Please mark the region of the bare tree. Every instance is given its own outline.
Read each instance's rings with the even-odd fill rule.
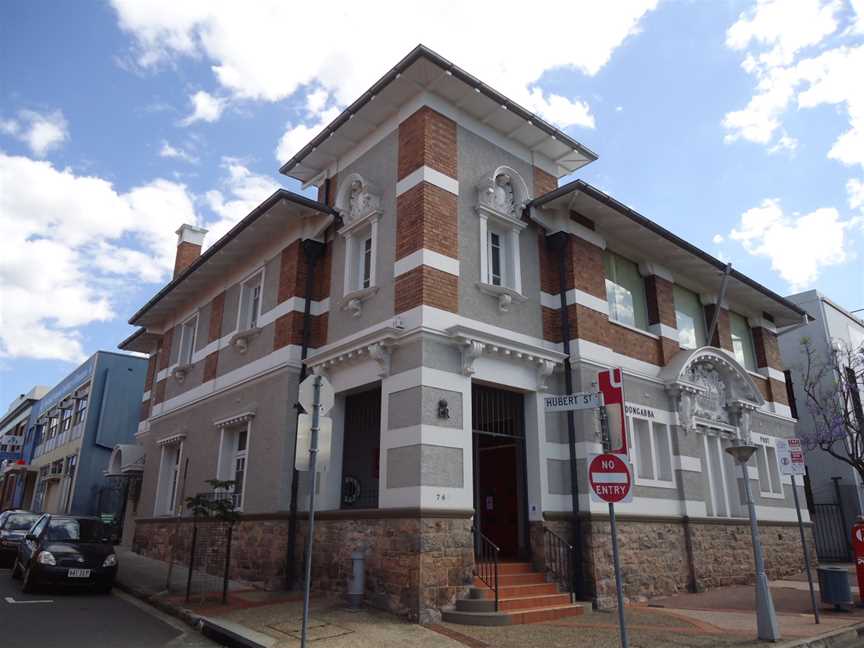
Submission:
[[[827,355],[819,353],[813,348],[811,340],[805,337],[801,341],[804,360],[801,372],[801,382],[806,400],[805,404],[814,424],[811,430],[801,433],[802,443],[809,450],[818,448],[855,469],[864,484],[864,412],[862,408],[862,391],[864,387],[864,343],[856,347],[834,340]]]

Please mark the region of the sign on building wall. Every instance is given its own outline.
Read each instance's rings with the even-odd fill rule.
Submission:
[[[559,395],[551,394],[544,396],[544,407],[547,412],[554,412],[593,409],[603,405],[602,393],[598,392],[580,392],[578,393]]]

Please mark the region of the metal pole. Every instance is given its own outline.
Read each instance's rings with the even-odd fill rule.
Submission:
[[[712,345],[713,338],[716,331],[720,313],[720,309],[724,299],[729,276],[732,268],[732,264],[728,262],[723,272],[719,294],[713,311],[712,320],[710,325],[707,339],[708,345]],[[721,346],[718,335],[718,342],[717,347]]]
[[[625,622],[623,589],[621,579],[617,533],[614,505],[610,502],[608,505],[609,511],[612,541],[613,564],[616,582],[616,592],[618,604],[618,608],[619,628],[622,648],[628,648],[628,636]]]
[[[186,593],[185,600],[188,604],[190,597],[191,583],[195,557],[195,550],[197,538],[197,524],[193,524],[192,543],[191,541],[190,559],[187,576]]]
[[[310,485],[308,521],[308,533],[306,545],[305,568],[305,578],[303,612],[303,617],[301,637],[301,648],[305,648],[307,643],[307,633],[309,614],[309,602],[311,585],[312,551],[314,528],[314,503],[315,497],[317,448],[319,425],[321,375],[316,374],[314,381],[312,421],[310,432],[310,447],[309,451],[310,459],[309,469],[310,475]]]
[[[808,580],[811,602],[814,616],[815,624],[820,624],[820,617],[817,604],[816,599],[813,581],[808,547],[806,542],[805,535],[797,491],[796,477],[793,473],[791,477],[793,494],[802,545],[806,572]]]
[[[228,587],[231,552],[231,548],[233,531],[233,523],[229,523],[227,535],[227,541],[225,565],[223,581],[222,604],[225,604],[227,600],[227,593]]]
[[[752,498],[746,461],[741,464],[744,481],[744,490],[749,513],[751,534],[756,572],[756,592],[758,637],[760,640],[776,642],[780,639],[779,627],[766,573],[765,572],[761,542],[759,538],[755,509]]]

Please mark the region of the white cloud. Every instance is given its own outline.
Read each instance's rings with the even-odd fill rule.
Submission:
[[[715,234],[712,239],[713,244],[719,244],[723,243],[725,239],[724,238],[721,234]]]
[[[847,182],[846,186],[849,206],[853,209],[861,208],[864,209],[864,179],[850,178]]]
[[[183,149],[174,146],[163,140],[159,153],[160,157],[183,160],[184,161],[193,164],[197,164],[199,160],[198,157]]]
[[[253,173],[246,167],[242,161],[235,158],[225,157],[222,162],[222,166],[227,172],[227,177],[222,181],[220,190],[215,189],[206,193],[205,198],[207,204],[219,217],[216,221],[209,223],[205,245],[209,246],[217,241],[279,187],[278,183],[271,178]]]
[[[506,95],[562,127],[595,125],[588,105],[583,99],[544,92],[540,83],[545,72],[567,68],[593,76],[605,66],[616,49],[632,34],[638,33],[640,20],[657,5],[657,0],[632,0],[615,4],[601,0],[561,3],[554,7],[554,22],[563,25],[579,25],[579,38],[545,38],[542,47],[535,47],[524,35],[549,33],[549,10],[529,10],[513,0],[500,2],[493,11],[484,3],[447,0],[437,3],[403,3],[398,11],[374,11],[362,3],[335,0],[327,5],[330,17],[326,39],[316,30],[301,27],[320,23],[320,7],[313,3],[288,3],[278,0],[239,3],[223,0],[200,2],[113,0],[121,28],[133,35],[138,65],[153,66],[190,56],[209,61],[217,81],[233,98],[269,101],[283,100],[296,94],[310,114],[305,132],[294,122],[279,150],[297,150],[296,139],[314,135],[329,105],[344,106],[359,96],[419,42],[423,42]],[[273,44],[284,42],[286,33],[292,34],[289,54],[275,57]],[[405,16],[412,16],[411,29],[405,29]]]
[[[797,148],[798,144],[798,140],[789,136],[788,134],[783,134],[769,150],[770,153],[775,153],[785,151],[794,152]]]
[[[845,263],[853,257],[846,234],[849,229],[860,225],[861,219],[842,220],[837,210],[833,208],[821,208],[807,214],[789,216],[784,213],[778,199],[765,199],[759,206],[751,208],[742,214],[739,226],[730,232],[729,237],[740,242],[751,255],[768,258],[774,271],[790,284],[790,290],[799,290],[811,285],[817,279],[822,268]]]
[[[275,150],[276,159],[284,162],[289,159],[325,127],[339,115],[339,108],[333,107],[320,114],[312,125],[289,123],[285,132],[280,139]]]
[[[25,143],[36,156],[43,157],[50,151],[60,147],[63,143],[69,139],[68,126],[62,111],[58,110],[47,113],[42,113],[30,110],[20,110],[16,119],[0,120],[0,131],[7,135],[12,136]]]
[[[214,96],[204,91],[199,91],[190,97],[190,101],[193,107],[193,112],[181,121],[182,124],[187,126],[198,121],[204,121],[210,123],[218,121],[227,106],[227,99]]]
[[[161,281],[172,270],[176,243],[174,231],[181,223],[198,221],[190,192],[182,185],[159,178],[123,193],[103,179],[58,169],[49,163],[0,153],[0,174],[4,179],[4,191],[0,193],[0,232],[6,252],[0,258],[0,356],[44,358],[79,361],[85,356],[79,328],[90,323],[109,320],[116,316],[112,301],[133,283]]]

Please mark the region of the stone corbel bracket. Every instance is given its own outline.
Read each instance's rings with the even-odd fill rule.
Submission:
[[[366,347],[370,357],[378,364],[379,368],[378,376],[382,378],[387,378],[390,374],[391,346],[384,342],[376,342]]]
[[[237,332],[231,339],[230,343],[241,355],[246,353],[250,341],[261,332],[261,328],[256,327]]]
[[[751,426],[752,414],[758,409],[758,405],[749,401],[739,399],[729,404],[729,409],[735,414],[736,422],[739,432],[741,440],[749,441],[751,437]]]
[[[666,388],[677,404],[678,424],[685,433],[695,430],[695,408],[697,396],[705,390],[689,383],[679,382]]]
[[[363,302],[375,295],[378,291],[378,286],[367,288],[351,292],[344,297],[340,306],[342,311],[349,312],[354,317],[359,317],[362,313],[362,308]]]
[[[462,358],[462,371],[463,375],[470,376],[475,373],[474,364],[475,360],[482,355],[486,347],[484,343],[474,340],[463,339],[459,341]]]
[[[182,383],[187,375],[192,366],[191,364],[184,364],[182,365],[178,364],[172,369],[171,374],[178,383]]]
[[[554,371],[556,363],[550,360],[540,359],[542,360],[538,360],[537,381],[537,389],[542,392],[548,390],[548,379]]]

